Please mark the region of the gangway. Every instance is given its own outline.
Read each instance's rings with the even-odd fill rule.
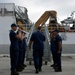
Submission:
[[[33,33],[36,29],[37,31],[38,26],[40,26],[41,25],[43,29],[43,32],[46,38],[46,41],[44,43],[44,55],[43,60],[45,63],[46,65],[47,63],[47,62],[51,60],[50,57],[51,57],[50,54],[51,56],[50,51],[50,39],[49,35],[48,26],[46,25],[45,24],[48,19],[52,19],[56,22],[56,18],[57,14],[56,16],[57,12],[53,10],[51,11],[45,11],[41,17],[36,21],[34,31],[33,29]],[[29,63],[30,65],[33,60],[33,55],[32,57],[33,49],[30,50],[28,50],[27,53],[26,60],[30,62]],[[51,20],[49,21],[52,22]]]
[[[50,39],[48,29],[46,25],[45,25],[43,30],[44,36],[45,34],[46,39],[44,43],[44,53],[43,60],[45,63],[46,65],[48,61],[49,63],[51,61],[51,57],[50,54],[51,56],[50,49]],[[29,50],[29,48],[28,48],[26,57],[26,61],[29,61],[30,66],[33,60],[33,49]],[[33,30],[34,33],[35,29],[35,27]]]

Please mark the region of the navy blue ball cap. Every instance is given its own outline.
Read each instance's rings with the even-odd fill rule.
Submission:
[[[12,26],[10,27],[19,27],[14,23],[10,25]]]

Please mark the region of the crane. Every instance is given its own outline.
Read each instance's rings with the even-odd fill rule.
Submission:
[[[49,18],[50,19],[50,23],[49,21],[50,24],[52,19],[55,20],[56,20],[57,16],[57,12],[53,10],[51,11],[45,11],[41,17],[37,20],[35,24],[35,28],[37,29],[37,27],[41,24],[42,27],[46,22]]]

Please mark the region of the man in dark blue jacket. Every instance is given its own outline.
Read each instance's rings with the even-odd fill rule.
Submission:
[[[53,64],[52,63],[51,67],[55,68],[56,62],[56,50],[57,52],[55,45],[55,41],[53,32],[51,32],[50,35],[50,49],[52,54]]]
[[[45,41],[45,37],[42,32],[42,28],[40,27],[38,27],[38,30],[32,34],[30,41],[29,47],[31,48],[31,45],[33,41],[33,56],[34,64],[36,71],[35,73],[39,73],[37,72],[41,71],[42,64],[42,60],[44,49],[44,43],[43,42]]]
[[[11,27],[11,29],[9,35],[11,44],[10,45],[10,55],[11,67],[11,75],[19,75],[19,73],[17,73],[16,69],[17,67],[18,55],[19,48],[18,43],[18,38],[20,38],[20,34],[17,35],[15,32],[17,29],[17,28],[16,24],[12,24]]]
[[[62,47],[62,40],[59,34],[58,35],[59,31],[58,30],[54,30],[53,35],[54,33],[54,36],[53,41],[54,39],[53,49],[55,53],[55,61],[56,65],[55,72],[61,72],[62,70],[61,63],[61,59]]]
[[[26,53],[27,48],[26,39],[26,33],[24,32],[22,32],[23,40],[22,41],[23,53],[22,65],[24,67],[28,66],[25,64],[24,64]]]
[[[24,66],[25,68],[26,66],[24,63],[25,56],[26,50],[26,43],[25,38],[26,36],[25,35],[26,33],[25,32],[21,30],[21,37],[22,38],[18,39],[19,51],[19,58],[18,56],[19,59],[18,60],[17,71],[20,72],[24,70]],[[16,33],[19,34],[19,32]]]

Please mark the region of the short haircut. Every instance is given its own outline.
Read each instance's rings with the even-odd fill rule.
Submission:
[[[12,26],[10,27],[16,27],[18,26],[14,23],[10,25]]]
[[[39,25],[38,30],[41,30],[42,27],[40,26]]]
[[[59,32],[60,31],[56,29],[56,30],[53,31],[59,33]]]

